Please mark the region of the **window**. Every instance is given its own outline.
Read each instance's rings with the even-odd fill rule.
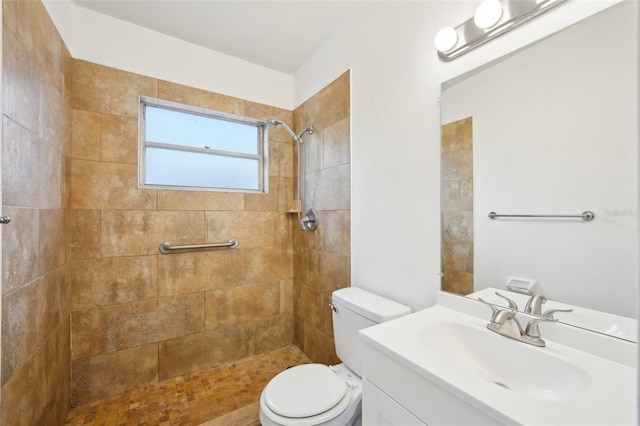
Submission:
[[[159,187],[169,189],[207,189],[252,192],[267,192],[266,123],[257,120],[151,98],[140,97],[139,166],[139,182],[141,187]]]

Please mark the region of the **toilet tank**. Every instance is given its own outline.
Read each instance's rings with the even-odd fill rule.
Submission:
[[[362,376],[361,342],[358,334],[359,330],[411,313],[411,308],[356,287],[348,287],[336,291],[332,293],[333,315],[333,328],[336,352],[341,361],[359,376]]]

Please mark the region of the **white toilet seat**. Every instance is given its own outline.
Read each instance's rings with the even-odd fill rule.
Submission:
[[[344,378],[346,367],[335,372],[332,368],[321,364],[308,364],[291,368],[281,373],[272,380],[263,391],[260,399],[261,413],[261,420],[267,424],[290,426],[304,426],[326,424],[347,424],[360,404],[361,392],[361,384],[345,382]],[[328,391],[333,395],[327,396],[323,393]],[[276,382],[276,386],[271,386],[272,382]]]
[[[348,389],[346,383],[339,378],[328,366],[320,364],[305,364],[285,370],[272,379],[264,389],[264,400],[270,411],[283,417],[292,418],[311,417],[326,412],[334,407],[343,400]]]

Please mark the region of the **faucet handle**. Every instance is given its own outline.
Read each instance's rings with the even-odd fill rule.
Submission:
[[[518,306],[517,306],[516,302],[509,298],[503,295],[496,291],[495,294],[496,295],[506,300],[508,303],[510,309],[518,310]]]
[[[491,308],[493,312],[491,318],[491,322],[496,322],[496,318],[501,312],[510,311],[505,309],[501,309],[496,306],[492,304],[487,302],[481,298],[479,296],[478,300]]]
[[[544,317],[554,319],[553,314],[557,312],[573,312],[573,309],[553,309],[546,311],[543,315]]]
[[[540,318],[533,319],[528,322],[523,338],[527,340],[527,342],[536,346],[542,347],[546,346],[545,341],[541,338],[538,324],[541,322],[558,322],[558,319],[542,317]]]

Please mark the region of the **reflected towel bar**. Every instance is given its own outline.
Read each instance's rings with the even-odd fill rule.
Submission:
[[[498,214],[494,212],[490,212],[488,215],[489,218],[494,219],[501,217],[529,218],[580,218],[586,221],[590,221],[594,219],[595,215],[592,211],[585,211],[581,214],[577,215],[516,215],[502,214]]]
[[[165,242],[161,243],[159,247],[159,251],[164,254],[169,254],[173,251],[178,250],[201,249],[214,248],[219,248],[232,249],[236,248],[239,244],[237,240],[232,239],[225,243],[214,243],[202,244],[190,245],[172,246],[170,242]]]

